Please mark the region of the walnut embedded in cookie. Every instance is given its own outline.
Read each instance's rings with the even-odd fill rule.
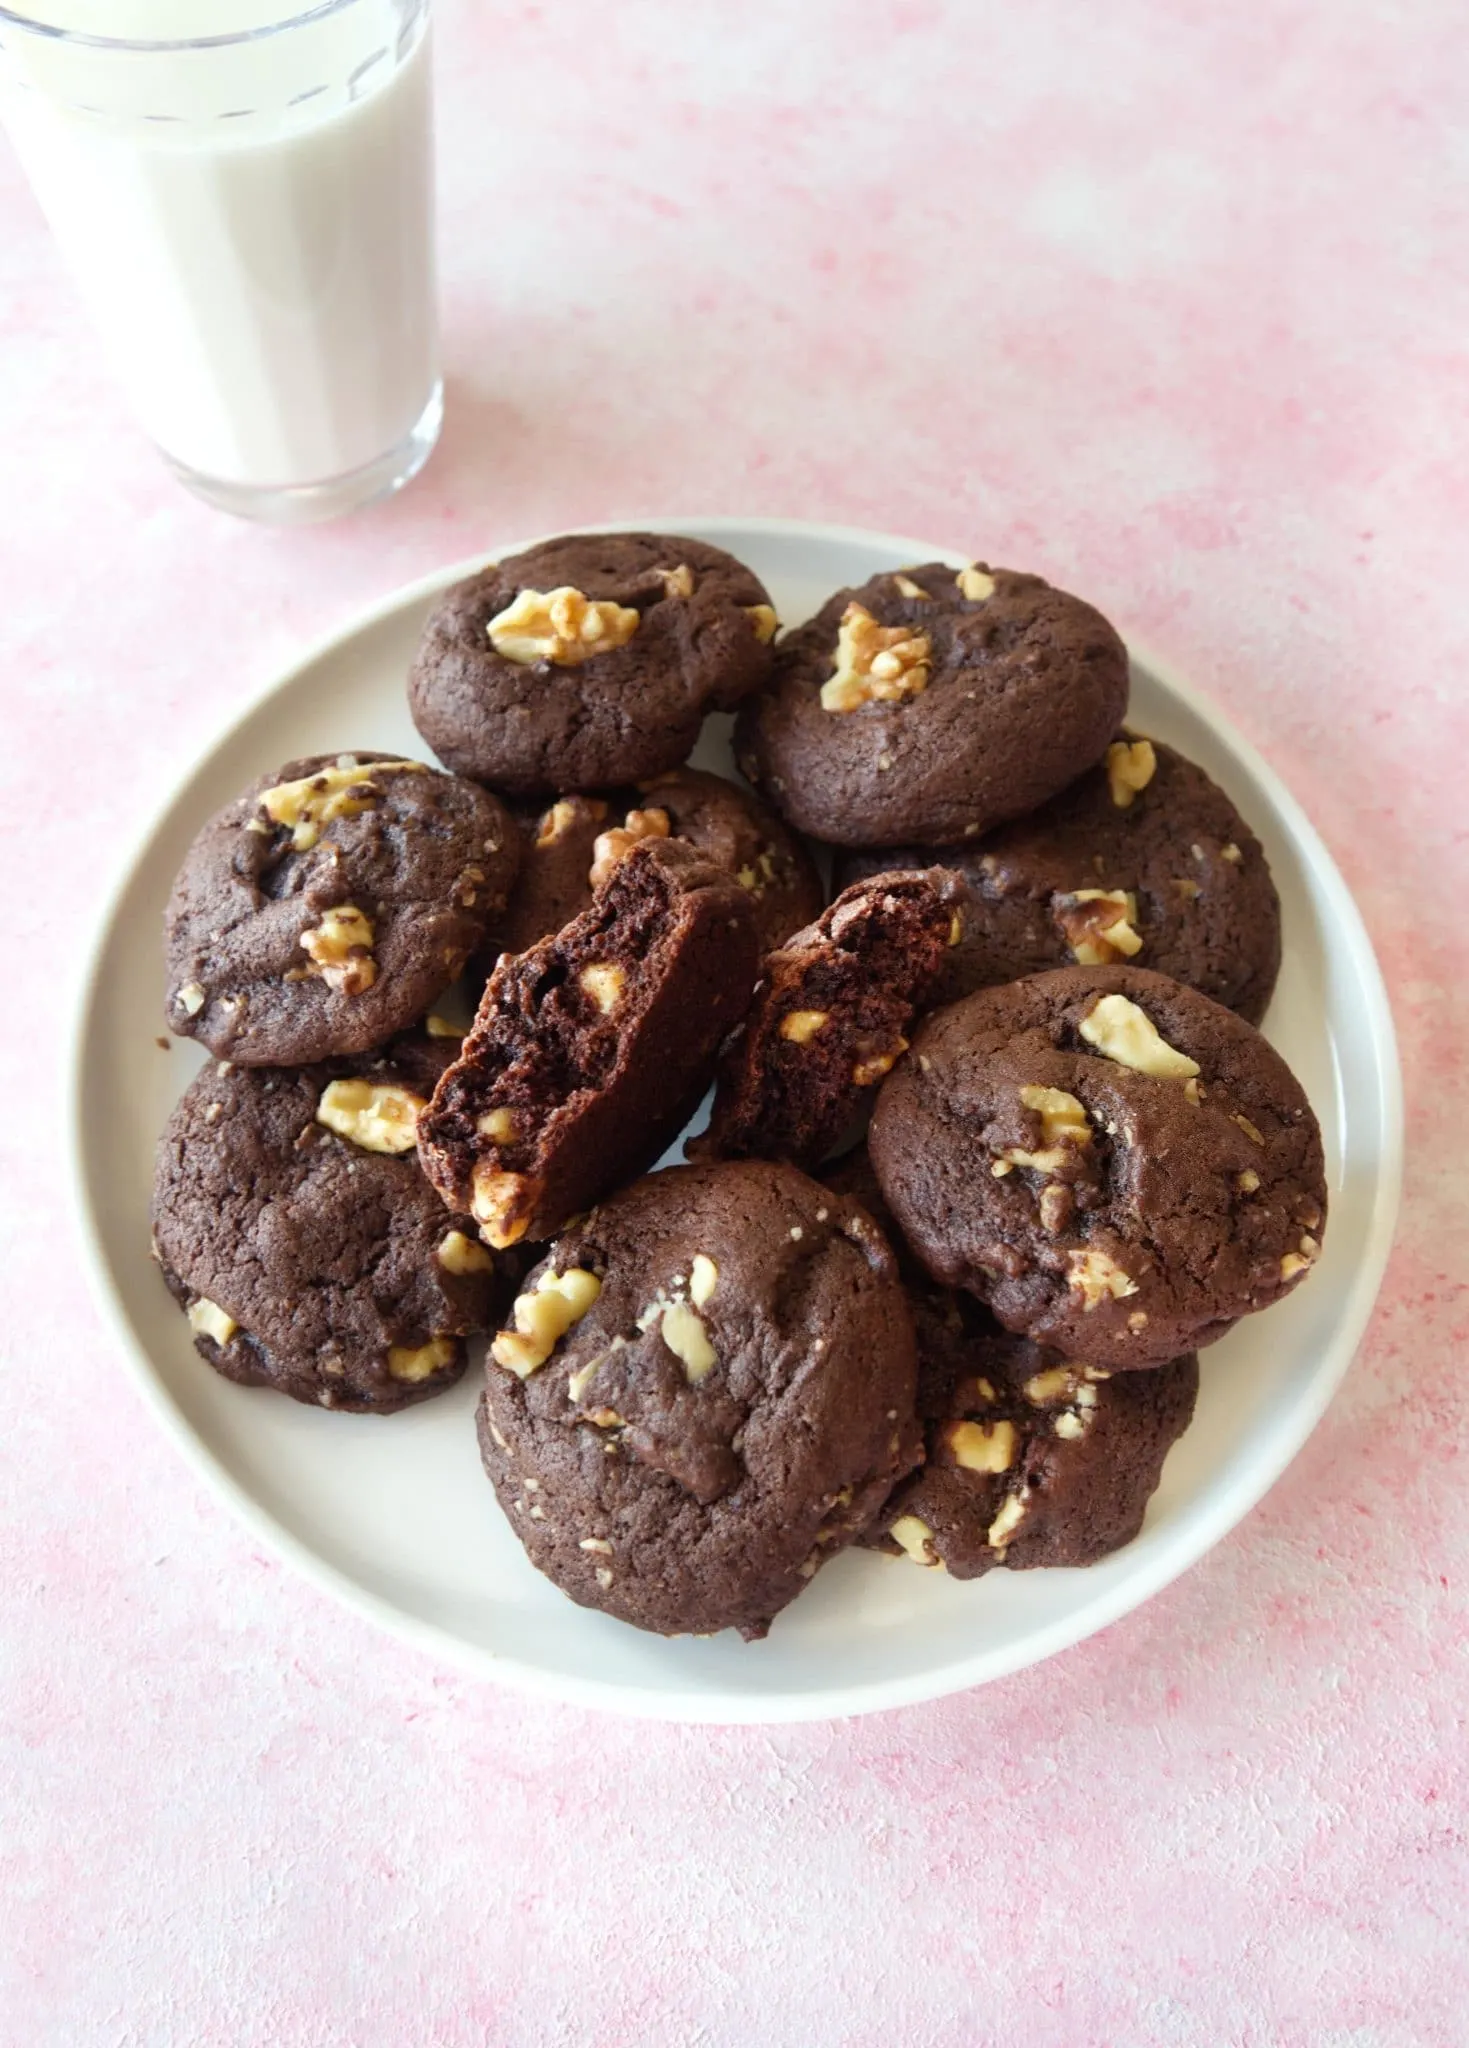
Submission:
[[[784,636],[771,689],[741,712],[735,750],[742,771],[794,826],[834,845],[874,847],[962,842],[1035,808],[1101,757],[1127,706],[1127,652],[1113,629],[1092,607],[1033,576],[975,565],[963,571],[933,563],[873,577],[859,589],[840,590],[809,622]]]
[[[619,858],[641,839],[679,837],[733,876],[751,897],[762,951],[768,951],[819,914],[825,897],[819,874],[801,841],[746,789],[711,773],[684,767],[644,781],[636,790],[565,796],[521,814],[524,852],[520,873],[504,918],[492,936],[498,951],[519,952],[561,928],[586,907]]]
[[[174,1032],[199,1039],[216,1056],[254,1065],[290,1065],[367,1052],[415,1024],[462,970],[503,907],[519,858],[519,838],[509,813],[488,790],[420,763],[360,750],[296,761],[263,778],[204,825],[185,858],[166,910],[167,1019]]]
[[[158,1146],[152,1210],[155,1252],[167,1283],[186,1314],[198,1351],[222,1374],[245,1385],[272,1387],[302,1402],[357,1412],[386,1413],[437,1394],[463,1375],[466,1337],[491,1323],[501,1294],[497,1265],[467,1218],[450,1216],[421,1173],[414,1150],[416,1121],[451,1054],[447,1045],[414,1036],[397,1041],[380,1055],[290,1070],[207,1064],[177,1104]]]
[[[1218,1339],[1238,1318],[1278,1300],[1309,1271],[1320,1250],[1327,1198],[1319,1127],[1299,1083],[1273,1048],[1240,1018],[1195,991],[1141,968],[1060,969],[978,994],[935,1014],[879,1097],[868,1142],[885,1198],[914,1251],[935,1280],[976,1293],[1010,1331],[1111,1371],[1159,1364]]]
[[[1184,982],[1257,1024],[1269,1003],[1281,957],[1280,905],[1263,849],[1229,798],[1202,770],[1163,743],[1125,733],[1110,744],[1104,759],[1032,815],[1001,827],[971,847],[876,849],[838,856],[834,876],[840,884],[893,867],[943,865],[959,876],[965,888],[964,936],[951,957],[943,993],[946,1001],[1053,967],[1133,962]]]
[[[446,592],[427,622],[409,682],[410,709],[419,731],[447,766],[520,798],[630,783],[676,766],[689,755],[707,711],[730,710],[768,679],[775,619],[767,593],[754,574],[721,549],[679,535],[625,534],[560,536],[491,566]]]
[[[777,1158],[814,1168],[837,1143],[879,1084],[906,1052],[913,1018],[940,982],[948,954],[960,937],[959,885],[943,870],[874,876],[847,889],[818,919],[763,959],[757,994],[744,1024],[722,1057],[708,1134],[690,1143],[690,1156]]]
[[[666,1635],[731,1628],[758,1638],[826,1560],[861,1534],[917,1456],[912,1322],[889,1248],[860,1207],[785,1166],[747,1162],[666,1170],[634,1183],[565,1234],[523,1284],[506,1328],[493,1340],[480,1419],[481,1453],[501,1504],[534,1564],[577,1602]]]
[[[449,1205],[473,1214],[487,1242],[496,1247],[548,1238],[613,1185],[650,1165],[686,1120],[711,1077],[720,1042],[748,1005],[759,965],[753,908],[747,891],[679,839],[655,839],[638,845],[619,861],[585,913],[523,954],[501,957],[481,1000],[475,1023],[417,1127],[424,1169]]]

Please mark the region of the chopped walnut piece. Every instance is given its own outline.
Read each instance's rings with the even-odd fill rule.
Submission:
[[[590,963],[581,970],[577,978],[578,984],[602,1013],[610,1015],[619,1007],[625,991],[626,977],[623,968],[617,963]]]
[[[1003,1419],[987,1425],[965,1420],[949,1424],[944,1433],[946,1444],[957,1465],[964,1469],[980,1473],[997,1474],[1005,1472],[1014,1462],[1018,1440],[1014,1424]]]
[[[445,1271],[457,1277],[491,1271],[494,1263],[486,1248],[458,1230],[452,1230],[442,1239],[437,1247],[435,1257]]]
[[[527,1176],[496,1169],[483,1162],[474,1170],[470,1210],[486,1241],[495,1249],[507,1249],[525,1236],[529,1223],[529,1213],[516,1217],[513,1212],[518,1209],[531,1211],[538,1191],[536,1183]]]
[[[927,599],[928,593],[910,577],[901,572],[895,572],[893,576],[895,587],[901,595],[913,599]]]
[[[1139,1292],[1136,1282],[1104,1251],[1094,1248],[1072,1251],[1069,1255],[1068,1287],[1081,1294],[1084,1313],[1092,1311],[1106,1298],[1121,1299]]]
[[[220,1347],[227,1345],[240,1328],[238,1322],[225,1310],[208,1298],[201,1296],[191,1303],[186,1313],[186,1319],[193,1334],[206,1336]]]
[[[928,635],[905,626],[884,628],[862,604],[854,601],[847,605],[839,630],[832,676],[821,686],[820,699],[823,710],[846,714],[871,701],[902,702],[920,693],[928,683],[930,644]]]
[[[932,1545],[933,1532],[930,1526],[918,1516],[910,1514],[898,1517],[887,1532],[914,1563],[930,1568],[941,1567],[941,1562]]]
[[[852,1081],[855,1086],[866,1087],[883,1078],[907,1049],[909,1041],[900,1035],[890,1049],[870,1056],[857,1062],[852,1068]]]
[[[1067,1148],[1083,1149],[1090,1144],[1092,1133],[1086,1109],[1077,1098],[1065,1091],[1035,1084],[1025,1084],[1018,1091],[1022,1106],[1038,1115],[1041,1121],[1042,1148],[1034,1151],[1017,1148],[1008,1148],[991,1169],[999,1178],[998,1166],[1022,1166],[1045,1173],[1054,1173],[1067,1162]]]
[[[1026,1509],[1026,1501],[1024,1495],[1014,1495],[1006,1500],[991,1524],[987,1533],[987,1542],[990,1547],[1002,1552],[1022,1519]]]
[[[1120,994],[1113,993],[1100,997],[1079,1026],[1080,1036],[1108,1058],[1135,1071],[1165,1079],[1182,1079],[1200,1074],[1199,1064],[1164,1041],[1150,1017],[1136,1004]]]
[[[390,1346],[387,1357],[388,1372],[393,1378],[406,1383],[419,1383],[454,1364],[458,1356],[456,1341],[447,1335],[437,1335],[421,1346]]]
[[[1130,808],[1137,794],[1153,779],[1157,764],[1155,751],[1150,741],[1142,739],[1130,742],[1122,739],[1108,746],[1105,765],[1112,801],[1119,808]]]
[[[993,595],[996,587],[995,578],[977,564],[971,564],[956,575],[955,582],[962,596],[971,602],[983,602]]]
[[[1138,912],[1135,894],[1119,890],[1083,889],[1053,896],[1051,915],[1064,934],[1075,961],[1084,966],[1106,965],[1120,957],[1133,957],[1143,950],[1143,941],[1135,928]]]
[[[688,565],[682,564],[672,569],[658,569],[653,572],[662,580],[666,598],[688,598],[693,594],[694,584],[693,574]]]
[[[378,1153],[402,1155],[415,1148],[417,1119],[426,1105],[423,1098],[400,1086],[357,1079],[337,1079],[328,1084],[319,1098],[315,1121],[363,1149]]]
[[[274,786],[262,793],[257,802],[271,825],[292,828],[292,850],[303,853],[315,846],[325,825],[337,819],[357,815],[382,799],[376,780],[387,773],[431,773],[424,764],[403,760],[362,762],[353,756],[343,755],[332,766],[310,776]]]
[[[594,844],[592,865],[589,872],[589,883],[594,890],[600,888],[631,849],[642,840],[670,837],[671,823],[668,813],[659,807],[628,811],[622,826],[612,828],[598,836]]]
[[[512,1312],[513,1329],[500,1331],[490,1347],[494,1361],[524,1380],[545,1363],[564,1334],[590,1310],[601,1292],[601,1282],[595,1274],[577,1267],[558,1274],[549,1269],[541,1274],[534,1289],[516,1297]]]
[[[750,620],[758,641],[767,646],[774,638],[780,624],[776,612],[770,605],[762,603],[744,607],[745,614]]]
[[[663,1342],[683,1366],[686,1378],[693,1385],[701,1384],[718,1361],[703,1320],[688,1302],[676,1301],[666,1308],[659,1324],[659,1331]]]
[[[594,601],[572,586],[562,586],[546,593],[523,589],[511,604],[489,621],[486,633],[500,656],[521,666],[545,660],[560,666],[578,665],[594,656],[624,646],[639,628],[640,614],[611,600]]]
[[[298,941],[312,963],[311,971],[319,975],[335,993],[351,998],[367,991],[377,980],[377,968],[372,956],[374,929],[372,921],[357,907],[349,904],[333,907],[322,914],[319,924],[302,932]]]
[[[796,1009],[788,1012],[781,1022],[779,1028],[780,1037],[798,1045],[805,1045],[829,1022],[829,1013],[824,1011]]]

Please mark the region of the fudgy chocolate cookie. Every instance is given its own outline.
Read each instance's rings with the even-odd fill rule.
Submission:
[[[749,892],[678,839],[640,843],[615,865],[587,911],[522,955],[501,957],[481,1000],[474,1025],[417,1126],[424,1171],[452,1208],[469,1210],[492,1246],[547,1239],[616,1183],[650,1166],[685,1121],[711,1077],[719,1045],[748,1005],[759,967],[754,912]]]
[[[409,681],[409,704],[418,731],[448,766],[513,795],[531,797],[634,782],[680,764],[692,749],[706,711],[731,709],[767,679],[776,620],[766,591],[752,572],[718,548],[679,536],[626,533],[560,536],[490,566],[446,592],[427,622]]]
[[[377,1056],[298,1070],[262,1070],[210,1063],[178,1102],[159,1143],[153,1197],[154,1248],[166,1282],[184,1308],[200,1354],[226,1377],[330,1408],[385,1413],[436,1394],[459,1379],[467,1362],[463,1337],[492,1323],[500,1293],[494,1262],[467,1219],[451,1217],[424,1178],[414,1155],[414,1121],[451,1054],[439,1043],[408,1037]]]
[[[574,1600],[665,1635],[735,1628],[756,1639],[825,1561],[861,1533],[917,1456],[912,1322],[888,1246],[860,1208],[783,1165],[748,1162],[672,1169],[646,1178],[609,1200],[565,1236],[523,1285],[511,1323],[493,1342],[479,1432],[486,1471],[532,1562]]]
[[[1205,996],[1145,969],[1064,969],[977,994],[932,1016],[879,1096],[868,1143],[885,1198],[912,1247],[935,1279],[975,1292],[1009,1330],[1110,1371],[1157,1365],[1218,1339],[1243,1315],[1268,1306],[1291,1289],[1317,1257],[1327,1203],[1320,1132],[1304,1092],[1279,1055],[1251,1026]]]
[[[1129,667],[1123,642],[1099,612],[1036,577],[977,564],[958,572],[944,564],[926,564],[837,592],[808,623],[787,634],[777,651],[773,686],[741,712],[734,745],[741,770],[793,825],[819,838],[841,846],[939,845],[967,841],[1045,801],[1100,758],[1127,708]]]
[[[594,887],[639,838],[677,836],[733,875],[752,897],[761,951],[768,951],[820,913],[826,894],[811,858],[795,835],[745,789],[707,772],[682,767],[644,782],[638,790],[564,797],[521,818],[525,847],[520,875],[496,937],[501,951],[519,952],[562,927],[591,902]]]
[[[966,888],[962,940],[951,956],[943,993],[947,1001],[1055,966],[1109,964],[1126,958],[1195,987],[1256,1024],[1265,1012],[1279,967],[1281,944],[1279,901],[1262,848],[1226,795],[1196,766],[1162,743],[1123,736],[1109,746],[1106,759],[1033,814],[999,829],[973,847],[874,849],[838,855],[834,876],[840,885],[878,871],[942,864],[958,874]]]
[[[960,885],[945,870],[874,876],[847,889],[816,921],[762,961],[760,984],[745,1023],[722,1055],[709,1131],[688,1146],[691,1157],[766,1157],[814,1168],[830,1151],[904,1052],[913,1017],[939,982],[949,950],[958,942]]]
[[[1151,1370],[1111,1375],[1005,1333],[978,1300],[932,1281],[908,1250],[883,1201],[864,1149],[824,1176],[826,1184],[860,1202],[890,1235],[913,1312],[919,1357],[918,1406],[927,1451],[923,1467],[900,1483],[863,1541],[967,1579],[997,1567],[1086,1566],[1129,1542],[1138,1532],[1168,1451],[1192,1418],[1198,1385],[1198,1360],[1191,1354]]]
[[[475,784],[415,763],[367,751],[297,760],[259,781],[207,823],[191,847],[172,891],[165,918],[168,1024],[221,1057],[254,1065],[291,1065],[369,1051],[416,1023],[462,970],[504,904],[519,858],[519,837],[504,805]]]

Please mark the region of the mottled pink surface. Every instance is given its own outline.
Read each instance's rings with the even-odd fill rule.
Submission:
[[[417,2048],[419,2044],[1054,2044],[1394,2048],[1469,2039],[1466,1400],[1465,833],[1469,165],[1462,96],[1469,41],[1460,4],[1205,8],[1183,0],[700,8],[650,0],[494,9],[456,0],[443,7],[439,74],[450,427],[434,465],[402,501],[331,530],[285,535],[231,524],[175,489],[123,415],[17,171],[0,152],[0,650],[6,702],[5,1229],[3,1832],[0,2040],[15,2044]],[[1318,1435],[1261,1509],[1183,1581],[1101,1638],[987,1691],[866,1721],[768,1732],[646,1727],[528,1703],[400,1649],[259,1554],[153,1430],[85,1296],[55,1133],[65,987],[104,878],[167,787],[245,693],[365,600],[503,536],[652,511],[776,513],[874,524],[1042,570],[1090,595],[1222,702],[1303,798],[1359,896],[1394,988],[1411,1104],[1404,1228],[1368,1343]]]

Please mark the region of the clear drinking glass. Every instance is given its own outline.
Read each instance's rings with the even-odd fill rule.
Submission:
[[[31,0],[24,10],[0,3],[0,113],[138,418],[184,484],[230,512],[279,522],[329,518],[400,488],[423,466],[443,417],[435,299],[429,0],[129,0]]]

